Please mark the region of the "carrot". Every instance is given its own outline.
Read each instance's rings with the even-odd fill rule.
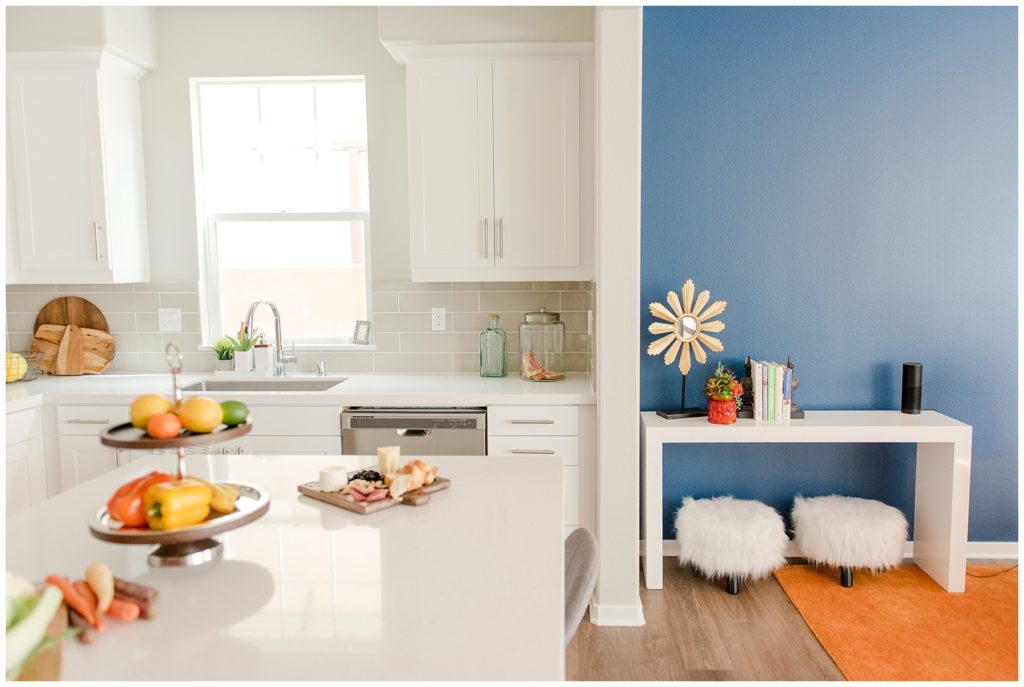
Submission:
[[[95,626],[97,630],[101,630],[105,627],[101,615],[98,611],[97,604],[97,597],[86,581],[80,579],[72,583],[73,588],[79,593],[88,604],[96,620]]]
[[[114,598],[107,610],[107,615],[117,620],[127,622],[132,621],[139,617],[140,613],[140,609],[139,605],[133,602],[124,600],[118,598]]]
[[[87,600],[72,585],[65,577],[54,574],[45,577],[46,582],[59,588],[63,594],[66,603],[80,614],[88,621],[90,625],[99,629],[99,620]]]

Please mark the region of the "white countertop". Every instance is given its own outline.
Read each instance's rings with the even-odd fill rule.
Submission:
[[[375,460],[355,456],[190,456],[189,469],[199,476],[255,483],[271,491],[271,511],[254,523],[224,535],[224,559],[196,568],[147,568],[147,548],[101,542],[88,534],[86,523],[120,484],[156,467],[171,470],[171,456],[147,456],[7,519],[7,568],[34,581],[56,572],[77,579],[91,562],[105,561],[117,576],[150,585],[160,590],[157,619],[123,624],[111,620],[93,645],[65,642],[64,680],[497,680],[558,680],[564,677],[562,463],[547,456],[489,457],[431,457],[453,484],[423,507],[398,506],[365,517],[298,495],[296,484],[316,479],[320,467],[333,464],[362,468]]]
[[[565,380],[545,383],[524,381],[513,375],[502,378],[483,378],[473,374],[405,374],[349,375],[335,387],[325,391],[223,392],[208,393],[209,396],[237,398],[251,405],[412,405],[416,406],[503,405],[594,405],[596,397],[588,374],[571,372]],[[6,384],[7,412],[47,403],[96,403],[129,404],[136,396],[146,393],[171,394],[171,378],[169,373],[106,373],[99,375],[65,377],[44,375],[33,381]],[[180,376],[182,386],[204,379],[235,379],[231,377],[214,377],[212,373],[202,374],[184,374]],[[323,379],[310,375],[291,375],[285,379]]]

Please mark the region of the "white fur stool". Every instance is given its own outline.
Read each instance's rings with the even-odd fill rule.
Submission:
[[[907,538],[908,524],[901,511],[880,501],[835,495],[807,498],[795,497],[792,513],[796,542],[803,556],[813,562],[839,566],[841,585],[852,588],[853,582],[852,568],[859,567],[880,571],[899,565],[903,558],[902,547]]]
[[[754,580],[766,577],[774,570],[785,564],[784,553],[789,541],[782,518],[774,509],[758,501],[735,499],[730,495],[707,499],[685,498],[676,516],[675,524],[680,545],[679,563],[691,563],[706,576],[712,579],[725,578],[727,590],[732,594],[738,594],[740,580]]]

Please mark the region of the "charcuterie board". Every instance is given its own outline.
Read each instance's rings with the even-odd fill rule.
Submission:
[[[387,497],[378,501],[368,502],[359,502],[350,497],[339,492],[324,492],[320,490],[316,481],[298,485],[298,491],[305,496],[364,515],[402,504],[414,506],[420,506],[429,502],[432,493],[448,489],[451,485],[451,481],[445,478],[437,477],[432,484],[408,492],[399,500]]]

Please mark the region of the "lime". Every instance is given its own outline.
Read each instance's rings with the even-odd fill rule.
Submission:
[[[223,413],[223,423],[229,426],[234,426],[242,424],[247,421],[249,414],[249,410],[245,404],[239,401],[231,400],[221,402],[221,406]]]

